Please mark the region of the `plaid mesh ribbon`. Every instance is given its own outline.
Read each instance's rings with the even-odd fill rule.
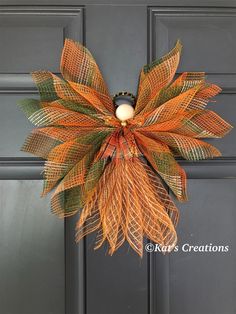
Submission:
[[[113,254],[126,239],[133,249],[142,257],[143,251],[143,238],[146,237],[162,246],[167,246],[171,249],[175,246],[177,239],[175,228],[178,221],[178,210],[169,196],[162,183],[162,179],[181,202],[186,200],[186,173],[176,162],[175,157],[179,156],[192,161],[220,156],[220,152],[210,144],[204,142],[199,138],[221,138],[233,128],[215,113],[205,108],[210,99],[220,92],[220,88],[205,81],[204,73],[184,73],[172,82],[180,59],[181,47],[180,42],[165,56],[142,68],[140,77],[134,118],[128,120],[126,125],[122,125],[115,115],[115,108],[98,66],[89,51],[79,43],[66,38],[61,60],[62,79],[49,72],[44,71],[34,72],[32,76],[39,90],[40,100],[28,99],[21,101],[19,105],[30,121],[37,126],[26,139],[22,150],[46,159],[44,171],[44,183],[43,196],[54,189],[51,201],[52,212],[61,217],[71,216],[80,211],[80,217],[77,224],[76,237],[77,241],[91,232],[97,232],[95,248],[100,247],[106,241],[109,245],[109,253]]]

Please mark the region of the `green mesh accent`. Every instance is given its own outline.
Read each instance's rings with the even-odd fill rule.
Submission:
[[[36,99],[24,99],[20,101],[17,104],[19,107],[23,112],[26,116],[28,118],[35,112],[41,109],[42,109],[42,107],[40,101]]]
[[[175,172],[176,166],[176,164],[175,164],[173,155],[169,154],[171,153],[158,153],[152,152],[152,156],[155,163],[157,167],[158,171],[159,171],[162,173],[171,173],[173,169]]]
[[[69,215],[67,216],[72,215],[79,211],[83,206],[83,201],[81,196],[82,196],[81,188],[82,187],[78,186],[71,189],[63,191],[60,193],[57,196],[60,203],[60,207],[64,209],[64,214]]]
[[[175,86],[173,87],[169,86],[171,87],[166,87],[161,90],[157,100],[157,105],[156,107],[161,105],[168,101],[177,96],[181,93],[182,89],[182,86]]]
[[[112,129],[111,131],[97,131],[96,129],[96,131],[88,133],[88,134],[83,135],[79,137],[78,138],[78,142],[82,144],[90,144],[94,142],[94,145],[99,146],[101,145],[101,143],[106,137],[107,136],[112,133]]]
[[[81,104],[76,102],[65,100],[60,99],[59,101],[58,99],[58,103],[62,105],[66,108],[73,111],[95,117],[93,115],[97,114],[97,112],[93,107],[86,104]]]
[[[58,96],[54,88],[53,80],[52,78],[48,78],[48,79],[44,81],[39,83],[39,82],[36,83],[38,88],[41,100],[41,101],[46,102],[50,102],[58,99]]]
[[[101,159],[93,164],[89,170],[87,174],[85,185],[85,190],[86,192],[90,191],[95,187],[101,176],[103,172],[104,168],[106,164],[106,160],[105,159]]]

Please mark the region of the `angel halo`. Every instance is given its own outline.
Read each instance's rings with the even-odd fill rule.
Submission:
[[[218,149],[199,139],[204,138],[220,138],[229,132],[232,127],[214,112],[205,108],[210,99],[220,92],[219,86],[206,82],[204,72],[185,72],[173,81],[178,66],[182,46],[179,41],[167,55],[145,66],[141,70],[135,106],[125,103],[116,109],[100,71],[90,52],[82,44],[66,38],[61,59],[61,69],[62,79],[48,71],[36,71],[31,74],[39,90],[40,100],[28,99],[21,101],[19,105],[28,118],[36,127],[27,138],[21,149],[45,159],[43,196],[54,189],[51,201],[52,212],[63,218],[81,212],[76,228],[76,241],[90,233],[96,232],[95,248],[101,247],[104,243],[108,244],[111,256],[126,240],[141,257],[143,253],[143,238],[147,238],[163,247],[174,248],[177,241],[176,226],[179,216],[178,210],[162,183],[163,180],[180,202],[187,200],[185,172],[176,161],[176,156],[192,161],[220,156]]]

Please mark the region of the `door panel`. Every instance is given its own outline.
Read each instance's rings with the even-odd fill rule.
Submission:
[[[193,179],[188,181],[189,197],[189,202],[180,207],[181,219],[178,227],[179,239],[179,252],[171,254],[169,263],[170,275],[170,313],[179,314],[207,314],[211,313],[218,314],[234,314],[236,310],[235,290],[236,292],[236,272],[235,268],[236,260],[236,231],[235,227],[236,215],[235,209],[236,197],[236,179]],[[189,250],[188,244],[195,246],[213,245],[210,247],[219,246],[223,247],[219,249],[226,252],[183,252]]]
[[[35,7],[26,6],[14,7],[2,7],[0,13],[0,31],[1,49],[0,53],[1,67],[1,73],[12,73],[16,74],[23,73],[28,73],[32,71],[42,69],[49,70],[55,73],[59,72],[60,56],[64,38],[69,37],[78,40],[82,40],[83,11],[81,7],[49,7],[45,6]]]
[[[49,198],[40,199],[40,193],[42,189],[42,180],[2,180],[0,183],[0,193],[1,197],[0,202],[0,250],[1,254],[0,265],[0,309],[1,313],[19,314],[29,314],[33,313],[38,314],[60,314],[64,313],[65,302],[64,297],[65,266],[64,263],[64,222],[50,213],[49,208]]]
[[[154,7],[150,9],[151,26],[152,46],[152,55],[154,58],[156,53],[160,54],[164,54],[177,39],[181,39],[182,43],[184,44],[183,59],[178,70],[179,72],[190,71],[204,71],[210,74],[235,74],[236,70],[236,65],[234,61],[234,56],[236,52],[236,44],[233,39],[236,29],[236,13],[235,9],[227,8],[173,8],[175,7],[163,8]]]
[[[150,60],[154,60],[168,51],[172,48],[177,39],[180,39],[183,44],[183,50],[178,73],[186,71],[201,71],[206,72],[207,78],[210,82],[217,83],[223,90],[221,95],[217,97],[216,102],[209,104],[209,109],[214,109],[232,124],[235,125],[236,109],[235,103],[236,85],[236,65],[235,61],[236,45],[235,41],[233,40],[236,29],[236,10],[228,8],[176,8],[172,7],[168,8],[162,8],[154,7],[149,9],[149,56]],[[234,129],[224,140],[220,141],[216,139],[208,141],[221,150],[223,156],[236,156],[236,151],[235,140],[236,132]]]
[[[31,79],[30,72],[37,70],[48,70],[54,73],[59,73],[60,58],[65,36],[76,40],[83,41],[83,7],[49,7],[43,6],[37,7],[21,6],[19,7],[1,7],[0,12],[0,39],[1,43],[0,56],[0,103],[1,113],[0,118],[1,132],[0,157],[22,157],[30,154],[20,152],[20,148],[26,136],[31,128],[31,124],[27,121],[16,105],[17,101],[26,98],[37,98],[37,90]]]
[[[19,151],[32,126],[16,106],[17,101],[26,98],[38,98],[38,94],[30,75],[31,71],[45,69],[59,74],[60,57],[65,36],[83,42],[83,8],[78,6],[40,6],[36,7],[20,5],[18,6],[0,6],[0,39],[2,44],[0,54],[0,106],[1,110],[0,123],[1,138],[0,143],[0,153],[1,219],[1,240],[0,287],[0,312],[5,314],[24,314],[28,313],[49,314],[58,314],[65,313],[65,256],[64,221],[55,217],[50,213],[49,198],[41,200],[42,181],[30,181],[30,179],[41,179],[41,174],[43,162],[34,159],[31,155]],[[13,181],[3,181],[9,178]],[[22,178],[26,181],[17,181]]]
[[[33,127],[31,123],[26,119],[24,115],[16,104],[20,99],[29,98],[38,98],[38,95],[32,94],[21,94],[15,93],[10,92],[10,94],[4,93],[0,94],[0,103],[1,113],[0,117],[1,131],[0,154],[1,157],[27,157],[31,157],[32,155],[20,151],[22,145],[27,136]]]
[[[94,252],[93,248],[95,243],[94,236],[90,236],[86,242],[87,253],[86,257],[87,281],[86,279],[87,293],[87,313],[92,314],[109,314],[132,313],[141,314],[148,313],[148,293],[147,260],[146,256],[141,260],[133,250],[126,244],[116,253],[111,258],[108,254],[108,246]],[[103,264],[102,268],[98,267]]]
[[[161,291],[167,295],[162,299],[158,294],[152,298],[156,301],[154,306],[153,313],[188,314],[207,314],[211,313],[218,314],[233,314],[236,310],[235,294],[236,286],[236,273],[235,269],[236,257],[236,233],[234,223],[236,218],[235,207],[236,197],[235,199],[236,179],[189,179],[188,183],[189,193],[189,202],[180,206],[180,222],[178,228],[178,251],[164,257],[159,253],[153,257],[154,273],[155,279],[157,282],[160,275],[162,277],[156,287],[156,292]],[[221,246],[220,251],[210,252],[208,247],[208,252],[194,252],[190,246],[198,246],[200,250],[207,250],[202,247],[208,245],[213,251],[215,246]]]

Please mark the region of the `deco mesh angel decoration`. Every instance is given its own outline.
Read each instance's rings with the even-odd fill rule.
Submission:
[[[221,138],[233,128],[215,113],[205,108],[209,100],[220,92],[220,87],[205,81],[204,72],[185,72],[173,81],[178,65],[182,47],[179,41],[167,55],[143,67],[140,75],[137,98],[128,93],[119,93],[112,99],[99,69],[90,52],[79,43],[66,38],[61,59],[61,72],[63,79],[47,71],[38,71],[31,74],[39,90],[40,100],[28,99],[21,101],[19,105],[30,121],[37,126],[26,139],[22,150],[46,159],[44,170],[44,184],[42,196],[55,189],[51,199],[51,211],[61,217],[71,216],[80,211],[80,215],[76,229],[76,241],[93,231],[97,233],[95,248],[99,248],[104,242],[108,242],[111,256],[126,240],[141,257],[143,253],[143,240],[145,236],[161,246],[167,246],[171,249],[175,246],[177,239],[175,227],[178,221],[178,210],[163,185],[163,180],[180,202],[186,200],[186,173],[175,160],[176,156],[193,161],[220,156],[220,152],[208,143],[204,142],[199,138]]]

